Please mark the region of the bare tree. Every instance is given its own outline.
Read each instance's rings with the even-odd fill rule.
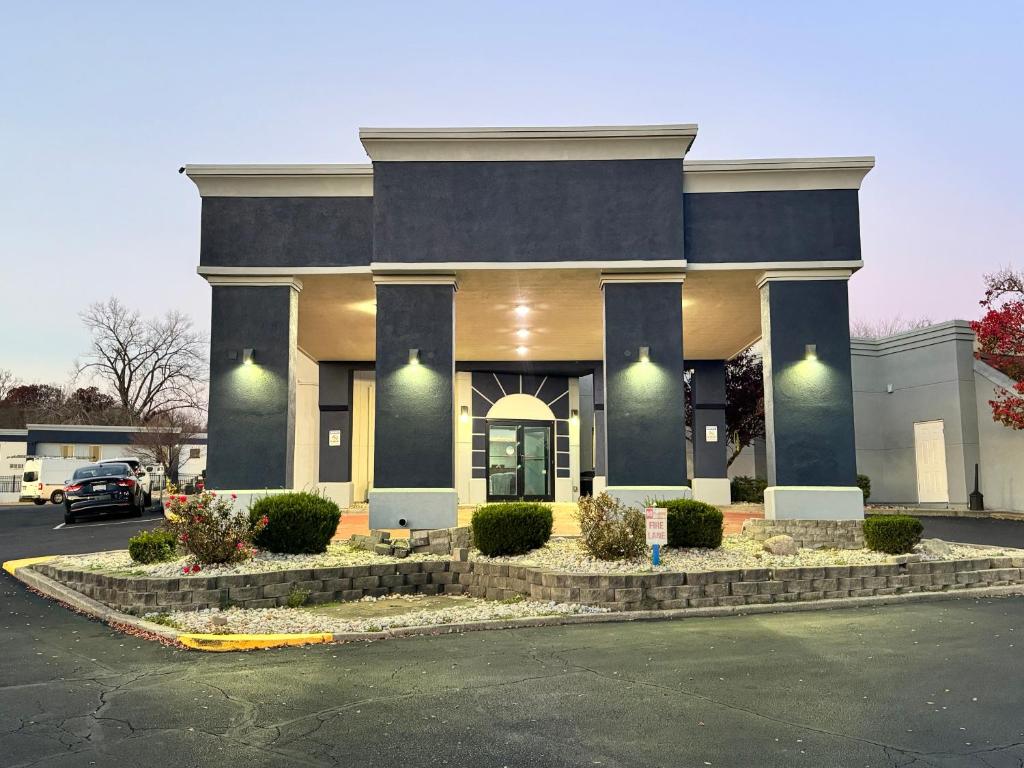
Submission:
[[[176,411],[201,409],[203,404],[203,386],[207,378],[206,337],[195,329],[189,316],[173,310],[158,318],[141,318],[139,311],[127,309],[116,297],[103,302],[92,304],[80,317],[92,335],[90,350],[76,365],[76,374],[96,377],[108,387],[127,414],[144,424]]]
[[[167,413],[156,418],[132,436],[131,442],[139,457],[145,463],[152,463],[164,466],[168,478],[173,482],[178,483],[180,468],[185,458],[183,454],[186,448],[205,430],[194,414],[179,410]]]
[[[13,372],[8,369],[0,369],[0,401],[3,401],[6,397],[9,391],[21,383],[15,376]]]
[[[850,322],[850,333],[852,338],[877,339],[900,334],[926,327],[934,322],[928,317],[915,318],[906,318],[898,314],[890,318],[872,320],[858,319]]]

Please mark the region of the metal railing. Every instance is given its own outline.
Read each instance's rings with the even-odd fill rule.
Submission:
[[[21,475],[13,475],[9,476],[0,476],[0,493],[21,493],[21,483],[22,479]]]

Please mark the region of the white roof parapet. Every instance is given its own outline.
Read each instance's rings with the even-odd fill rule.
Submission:
[[[682,159],[689,149],[697,133],[697,124],[549,127],[384,128],[361,128],[359,134],[364,148],[373,161],[533,161],[641,159]]]
[[[804,158],[772,158],[737,160],[685,160],[684,165],[684,193],[767,191],[859,189],[866,174],[875,166],[875,158],[871,156]]]
[[[184,166],[183,171],[196,185],[201,197],[373,197],[373,177],[371,164],[343,164],[253,165],[192,164]]]
[[[851,337],[851,350],[854,355],[869,356],[879,356],[951,341],[960,341],[974,343],[975,335],[967,320],[950,320],[886,337],[874,339]]]

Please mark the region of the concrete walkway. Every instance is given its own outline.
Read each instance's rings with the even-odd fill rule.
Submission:
[[[334,540],[345,540],[356,534],[366,535],[369,531],[368,512],[365,503],[344,511]],[[549,503],[553,511],[553,534],[557,536],[579,536],[579,528],[574,516],[577,507],[576,503]],[[762,505],[742,504],[723,508],[725,533],[738,533],[746,519],[763,517]],[[458,525],[468,526],[475,508],[472,504],[458,508]],[[401,529],[391,529],[392,536],[405,538],[409,531]]]

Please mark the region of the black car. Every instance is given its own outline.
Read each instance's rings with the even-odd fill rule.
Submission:
[[[74,523],[77,515],[93,512],[106,511],[122,511],[134,516],[140,516],[144,508],[144,492],[130,465],[119,463],[105,463],[88,465],[77,469],[69,483],[64,489],[65,503],[64,521],[68,524]]]

